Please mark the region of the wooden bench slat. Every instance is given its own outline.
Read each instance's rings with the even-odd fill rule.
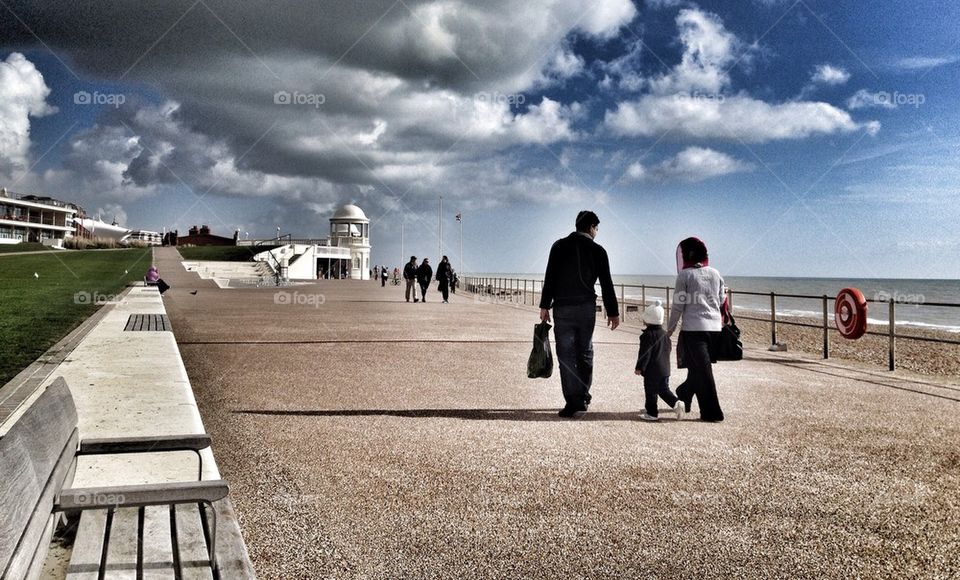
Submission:
[[[143,579],[158,580],[166,580],[175,578],[173,566],[169,510],[169,506],[153,506],[145,508],[145,520],[143,534]]]
[[[210,567],[210,561],[206,543],[200,519],[200,511],[196,504],[177,505],[177,520],[180,558],[184,580],[212,580],[213,576]],[[224,576],[221,572],[221,578],[230,578],[230,576]]]
[[[97,580],[103,548],[103,543],[106,519],[106,512],[102,510],[86,511],[81,516],[72,551],[70,562],[67,569],[67,580]]]
[[[106,565],[106,576],[112,580],[137,580],[137,545],[138,511],[135,507],[115,510],[110,531]]]

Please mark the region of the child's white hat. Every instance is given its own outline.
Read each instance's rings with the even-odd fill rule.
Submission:
[[[645,324],[652,325],[662,325],[664,321],[664,310],[661,301],[657,300],[653,304],[645,308],[642,319]]]

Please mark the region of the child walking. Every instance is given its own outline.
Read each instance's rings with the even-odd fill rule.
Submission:
[[[645,309],[642,317],[645,327],[640,337],[640,344],[635,374],[644,376],[645,410],[640,419],[647,421],[658,421],[658,396],[664,400],[675,412],[678,420],[682,419],[685,409],[683,404],[678,402],[678,398],[669,388],[671,341],[663,328],[664,310],[660,301],[656,301]]]

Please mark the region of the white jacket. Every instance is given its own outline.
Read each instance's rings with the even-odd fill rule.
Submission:
[[[717,270],[708,266],[685,268],[677,276],[667,330],[669,334],[673,333],[682,317],[681,331],[721,331],[722,325],[721,308],[725,298],[725,288],[723,280]]]

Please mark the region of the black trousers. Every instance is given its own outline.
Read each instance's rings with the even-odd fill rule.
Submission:
[[[425,282],[419,282],[419,284],[421,291],[421,301],[425,302],[426,300],[427,291],[429,286],[429,281]]]
[[[663,399],[671,408],[678,402],[678,397],[669,389],[669,377],[664,377],[653,379],[644,379],[645,403],[645,409],[648,415],[654,417],[658,417],[658,397]]]
[[[683,354],[688,371],[686,379],[676,390],[677,397],[688,405],[696,395],[702,419],[708,421],[722,421],[724,417],[718,398],[712,367],[710,352],[710,344],[717,339],[718,332],[686,331],[681,331]]]
[[[557,306],[553,307],[555,343],[563,395],[567,408],[582,409],[591,402],[590,389],[592,385],[593,365],[594,354],[592,340],[596,319],[596,310],[593,302],[571,306]]]
[[[444,281],[439,281],[439,289],[442,294],[443,300],[447,301],[449,297],[449,286],[448,282]]]

